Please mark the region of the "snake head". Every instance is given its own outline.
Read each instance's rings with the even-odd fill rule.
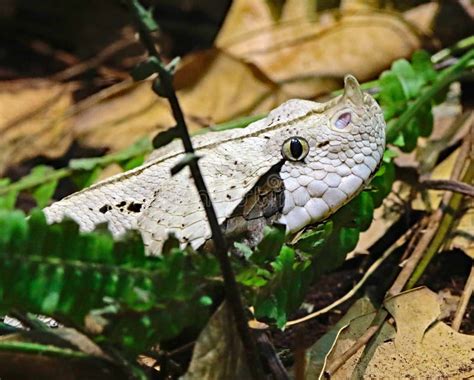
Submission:
[[[373,97],[362,91],[355,77],[348,74],[345,78],[344,94],[326,103],[313,103],[312,115],[307,117],[289,132],[282,144],[282,155],[286,160],[279,173],[284,183],[284,204],[280,221],[285,224],[289,233],[297,232],[306,226],[325,219],[357,195],[372,178],[381,161],[385,147],[385,124],[382,111]]]

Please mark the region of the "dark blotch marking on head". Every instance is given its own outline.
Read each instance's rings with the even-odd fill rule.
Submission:
[[[104,214],[112,209],[112,207],[110,205],[106,204],[104,205],[100,208],[99,209],[100,212]]]
[[[119,208],[124,206],[127,204],[125,203],[127,202],[123,201],[121,202],[117,204],[116,203],[116,207],[120,207]]]
[[[132,202],[128,205],[127,210],[129,210],[131,212],[140,212],[142,205],[141,203],[136,203]]]

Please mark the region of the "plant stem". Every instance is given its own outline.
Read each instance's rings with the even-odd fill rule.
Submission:
[[[459,193],[454,193],[451,197],[449,202],[443,206],[447,211],[443,213],[443,215],[439,223],[439,226],[431,242],[407,283],[406,289],[410,289],[415,286],[417,282],[420,278],[435,255],[443,244],[446,237],[449,233],[454,225],[456,213],[461,206],[463,195]],[[463,181],[470,183],[470,182],[474,176],[474,167],[470,164],[464,176]]]
[[[240,293],[228,255],[228,247],[217,218],[215,210],[196,159],[189,162],[189,166],[195,185],[206,213],[211,230],[215,253],[219,261],[224,281],[226,297],[234,315],[235,323],[246,352],[247,364],[253,379],[258,380],[265,378],[256,344],[250,332]],[[189,154],[194,154],[194,150],[185,119],[172,83],[172,73],[163,65],[151,35],[139,12],[142,8],[138,0],[126,0],[135,19],[141,40],[151,57],[155,57],[159,63],[157,67],[159,78],[160,93],[156,85],[152,88],[159,96],[162,92],[168,100],[174,117],[177,123],[177,127],[180,132],[185,152]]]
[[[424,180],[420,183],[423,188],[439,190],[443,190],[455,192],[471,197],[474,197],[474,186],[470,185],[470,184],[459,181],[447,180],[435,180],[427,179],[429,180]]]
[[[437,63],[445,59],[450,56],[454,53],[464,50],[469,49],[474,47],[474,36],[470,36],[466,38],[459,41],[454,45],[445,49],[442,50],[433,55],[431,59],[433,63]]]

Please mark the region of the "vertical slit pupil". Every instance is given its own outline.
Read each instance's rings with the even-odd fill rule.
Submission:
[[[303,151],[303,147],[300,141],[296,138],[292,138],[290,142],[290,149],[292,156],[296,159],[297,159],[302,155]]]

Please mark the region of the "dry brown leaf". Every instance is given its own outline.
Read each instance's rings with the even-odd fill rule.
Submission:
[[[438,16],[439,6],[438,2],[429,2],[410,9],[403,13],[403,18],[407,21],[412,25],[416,26],[419,32],[427,36],[429,36],[433,33],[433,29],[436,17]]]
[[[107,147],[114,151],[124,148],[145,135],[153,135],[174,125],[174,120],[166,100],[158,97],[151,89],[151,80],[138,83],[127,81],[108,88],[73,106],[71,99],[72,86],[45,81],[30,82],[12,85],[3,83],[0,87],[0,173],[9,165],[40,155],[55,157],[62,155],[74,138],[88,147]],[[179,98],[191,131],[240,116],[266,112],[288,98],[252,64],[244,63],[218,50],[214,49],[191,55],[184,60],[176,75],[176,83]]]
[[[440,306],[437,295],[428,289],[423,287],[402,293],[387,300],[385,306],[395,319],[396,332],[390,324],[386,322],[372,344],[361,349],[340,368],[331,378],[335,379],[362,378],[443,378],[455,379],[468,378],[474,376],[474,367],[472,351],[474,353],[474,336],[464,335],[456,332],[443,322],[437,321],[440,315]],[[340,355],[351,346],[365,331],[372,321],[374,314],[368,314],[352,321],[349,327],[342,332],[333,350],[329,356],[329,360]]]
[[[218,309],[211,318],[208,323],[199,336],[193,351],[192,360],[187,372],[182,378],[182,380],[204,380],[247,379],[251,378],[245,363],[245,359],[244,350],[233,322],[233,317],[229,308],[224,302]]]
[[[340,8],[345,11],[355,11],[363,9],[373,8],[377,8],[381,5],[379,0],[342,0]]]
[[[340,320],[327,332],[308,350],[306,355],[307,365],[305,376],[306,379],[316,379],[320,377],[327,363],[327,359],[331,355],[336,343],[341,346],[347,327],[353,322],[363,316],[363,320],[372,320],[375,315],[375,308],[368,298],[365,297],[357,300]],[[355,325],[353,323],[352,328],[353,329]]]
[[[269,101],[264,106],[265,110],[273,107],[280,101],[278,88],[254,67],[250,64],[246,64],[218,50],[210,50],[191,55],[184,60],[176,75],[176,84],[180,101],[191,131],[213,124],[229,120],[235,117],[259,112],[264,101]],[[174,122],[167,101],[156,96],[151,89],[151,81],[145,81],[135,85],[131,85],[123,94],[106,97],[96,104],[75,115],[74,131],[78,140],[89,146],[107,146],[114,150],[128,147],[130,143],[145,135],[153,135],[159,131],[173,126]]]
[[[56,83],[45,80],[31,79],[27,81],[4,82],[0,84],[0,173],[8,166],[39,155],[51,157],[59,156],[67,149],[72,137],[69,120],[65,120],[63,116],[66,110],[71,106],[73,85]]]
[[[455,248],[463,250],[468,256],[474,260],[474,203],[471,199],[468,203],[466,212],[461,218],[457,227],[452,236],[452,239],[449,245],[451,248]]]
[[[126,147],[143,136],[162,129],[173,126],[173,119],[165,100],[156,96],[151,89],[151,82],[147,81],[136,84],[131,83],[128,87],[118,95],[113,94],[102,98],[96,103],[79,111],[74,117],[74,133],[76,138],[86,146],[97,147],[107,146],[113,151]],[[103,91],[111,91],[110,88]]]
[[[345,74],[352,73],[362,81],[373,77],[386,68],[397,58],[410,56],[413,51],[420,47],[419,37],[414,31],[416,26],[404,20],[401,14],[376,10],[365,10],[337,15],[333,12],[323,12],[314,19],[302,16],[277,22],[272,19],[269,9],[264,6],[265,1],[239,0],[234,2],[216,41],[217,46],[246,61],[252,62],[257,66],[276,83],[285,84],[285,90],[299,97],[312,97],[336,88]],[[292,15],[299,12],[288,12]]]
[[[375,209],[372,223],[370,225],[369,229],[361,233],[356,248],[346,257],[349,259],[360,254],[368,254],[370,248],[380,239],[385,235],[390,227],[400,219],[400,208],[396,205],[400,205],[400,199],[392,191],[384,200],[382,206]],[[394,186],[395,191],[400,183],[396,182]]]
[[[393,338],[395,334],[395,329],[390,324],[384,324],[381,328],[379,333],[375,337],[373,344],[368,346],[367,353],[361,361],[362,349],[350,358],[331,378],[337,380],[349,379],[353,376],[358,379],[366,378],[366,372],[367,363],[373,356],[374,349],[388,340]],[[373,321],[375,313],[365,315],[355,319],[345,331],[344,330],[336,343],[335,347],[328,357],[328,362],[333,360],[351,347],[354,343],[367,329]]]

